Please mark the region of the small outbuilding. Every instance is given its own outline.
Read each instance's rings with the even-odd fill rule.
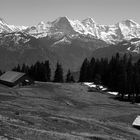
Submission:
[[[132,125],[134,127],[140,129],[140,116],[137,116]]]
[[[1,84],[11,87],[17,86],[21,86],[30,85],[34,83],[34,81],[25,73],[12,71],[8,71],[6,72],[0,76],[0,84]]]

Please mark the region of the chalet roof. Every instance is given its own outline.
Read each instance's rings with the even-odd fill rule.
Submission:
[[[24,73],[12,71],[8,71],[6,72],[2,75],[0,76],[0,80],[8,82],[13,83],[26,74]]]
[[[140,116],[137,116],[132,125],[135,126],[139,126],[140,128]]]

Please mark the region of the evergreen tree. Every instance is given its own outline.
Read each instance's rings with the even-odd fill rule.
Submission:
[[[51,79],[51,70],[50,66],[49,61],[45,61],[44,66],[45,64],[45,72],[44,70],[45,74],[45,81],[49,82]]]
[[[13,68],[12,70],[15,71],[22,72],[27,74],[33,79],[37,81],[41,81],[46,82],[51,80],[51,70],[50,66],[49,61],[41,62],[37,61],[35,64],[30,66],[30,67],[24,64],[20,67],[20,65],[17,65],[19,66]]]
[[[70,80],[71,82],[75,82],[73,75],[71,75]]]
[[[14,71],[21,72],[21,69],[19,63],[18,66],[13,68],[12,70]]]
[[[132,85],[133,73],[133,69],[132,60],[132,56],[130,56],[128,60],[127,67],[126,65],[127,77],[127,86],[128,100],[132,99],[131,98],[132,94],[133,91],[132,90]]]
[[[80,72],[79,82],[90,81],[94,82],[97,84],[103,84],[109,88],[114,91],[118,91],[122,98],[122,100],[127,93],[129,101],[131,98],[133,101],[133,102],[139,98],[140,94],[140,61],[139,59],[136,63],[132,63],[132,56],[128,54],[126,54],[120,57],[119,53],[117,53],[114,57],[113,55],[110,61],[109,60],[105,58],[98,59],[92,58],[90,62],[86,59],[84,61],[81,67]]]
[[[86,58],[83,63],[81,67],[80,72],[79,82],[83,82],[90,81],[89,77],[88,73],[89,75],[88,70],[89,66],[89,62],[87,58]]]
[[[63,82],[63,70],[61,64],[60,65],[57,61],[56,70],[55,71],[54,80],[52,81],[57,82]]]
[[[100,74],[96,74],[94,79],[94,83],[98,85],[99,84],[101,84],[101,75]]]
[[[66,76],[66,82],[69,82],[67,83],[71,82],[71,74],[70,69],[69,69]]]
[[[0,77],[3,73],[0,69]]]
[[[73,82],[75,82],[73,75],[71,73],[70,69],[69,69],[66,76],[66,80],[64,80],[68,83]]]
[[[93,57],[90,62],[89,65],[88,70],[89,80],[90,82],[94,81],[95,75],[95,65],[96,61],[94,57]]]

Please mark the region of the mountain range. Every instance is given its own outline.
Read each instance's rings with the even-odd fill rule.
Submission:
[[[2,19],[0,17],[0,69],[5,70],[11,69],[14,66],[25,63],[30,65],[38,61],[50,60],[53,69],[58,60],[62,64],[65,70],[69,68],[74,71],[78,70],[84,58],[94,56],[98,58],[105,57],[110,57],[117,52],[126,53],[130,53],[135,55],[135,57],[139,57],[140,49],[140,25],[132,20],[124,20],[113,25],[101,25],[97,23],[91,18],[87,18],[81,21],[77,20],[71,20],[66,17],[60,17],[55,20],[51,22],[41,22],[36,25],[30,27],[24,26],[16,26],[8,24]]]

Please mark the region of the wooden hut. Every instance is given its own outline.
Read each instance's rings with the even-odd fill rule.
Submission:
[[[12,71],[8,71],[6,72],[2,75],[0,77],[0,84],[3,84],[10,87],[18,86],[22,86],[29,85],[33,84],[34,82],[27,74],[19,72]]]

